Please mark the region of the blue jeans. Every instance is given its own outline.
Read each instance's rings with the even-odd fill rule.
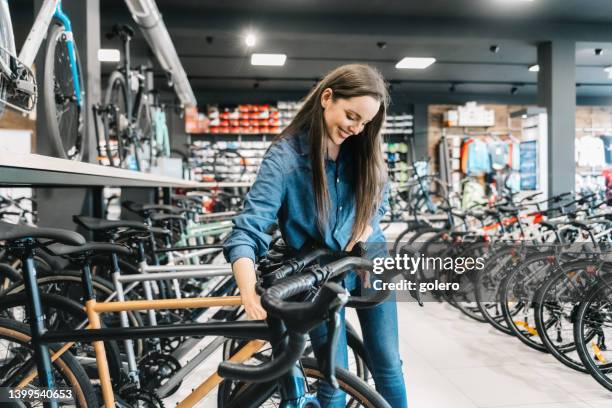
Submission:
[[[377,390],[393,408],[407,408],[407,398],[402,369],[402,363],[399,353],[397,313],[397,306],[395,300],[389,300],[375,307],[357,310],[358,317],[360,322],[366,354],[366,362],[371,371]],[[334,389],[326,382],[322,382],[317,396],[323,408],[344,408],[346,403],[346,394]],[[345,314],[343,308],[341,316],[341,324],[336,355],[336,366],[348,368],[348,356],[346,334]],[[327,326],[323,324],[310,331],[310,338],[316,357],[320,362],[325,356],[325,348],[327,337]]]

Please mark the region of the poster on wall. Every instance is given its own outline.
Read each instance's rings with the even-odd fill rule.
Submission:
[[[538,167],[537,158],[537,141],[535,140],[522,142],[520,144],[520,187],[522,191],[536,190],[538,187],[538,178],[537,171]]]

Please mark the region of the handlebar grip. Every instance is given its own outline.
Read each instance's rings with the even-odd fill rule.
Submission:
[[[223,362],[218,365],[218,374],[222,377],[240,381],[251,382],[263,382],[272,381],[290,370],[303,353],[306,346],[306,336],[303,334],[289,332],[288,337],[288,343],[282,352],[272,360],[256,366],[250,366],[228,362]]]

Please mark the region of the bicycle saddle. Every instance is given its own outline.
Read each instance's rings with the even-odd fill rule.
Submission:
[[[122,206],[130,211],[140,215],[146,217],[155,212],[166,212],[174,214],[179,214],[189,212],[193,212],[193,210],[176,206],[169,205],[147,204],[141,204],[131,201],[126,201],[122,203]]]
[[[111,32],[106,34],[106,39],[112,39],[118,37],[124,40],[132,38],[134,35],[134,30],[129,25],[121,24],[114,24],[112,28]]]
[[[175,214],[171,214],[155,213],[157,214],[152,214],[150,218],[154,222],[158,222],[162,221],[173,220],[186,221],[184,217],[180,215]]]
[[[53,254],[58,256],[75,255],[90,255],[96,253],[104,253],[109,254],[114,253],[120,255],[130,255],[132,252],[129,247],[123,245],[108,243],[89,242],[80,246],[74,246],[62,244],[52,244],[46,247],[46,249]]]
[[[117,220],[109,220],[85,216],[79,216],[75,215],[72,220],[79,225],[91,231],[98,231],[113,230],[121,228],[127,228],[139,230],[148,230],[148,226],[145,224],[137,221]]]
[[[35,238],[48,239],[69,245],[82,245],[86,242],[84,237],[76,232],[62,229],[50,228],[40,228],[23,225],[9,223],[0,221],[0,240],[5,241],[16,241],[30,238],[37,239]]]

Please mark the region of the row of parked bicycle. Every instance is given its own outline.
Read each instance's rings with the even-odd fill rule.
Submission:
[[[393,246],[393,252],[415,256],[479,258],[484,260],[484,268],[473,268],[460,273],[434,267],[418,269],[417,279],[426,282],[440,281],[459,284],[459,290],[432,291],[429,300],[446,301],[474,320],[490,323],[495,329],[517,338],[526,345],[538,351],[548,353],[568,367],[591,375],[602,385],[612,392],[612,348],[608,348],[607,339],[612,338],[612,220],[611,201],[598,194],[579,195],[567,193],[545,200],[539,199],[539,194],[531,194],[518,201],[513,193],[490,207],[460,211],[441,205],[437,212],[445,214],[444,221],[427,222],[423,219],[411,222],[404,232],[399,235]]]
[[[201,195],[183,196],[172,196],[175,205],[142,205],[132,202],[122,202],[123,210],[139,215],[144,221],[108,220],[76,215],[73,220],[81,230],[95,237],[95,241],[86,241],[82,235],[72,231],[37,227],[23,223],[0,222],[1,259],[0,268],[0,382],[3,386],[37,390],[47,388],[72,390],[71,398],[54,402],[49,406],[110,407],[162,407],[165,399],[180,390],[183,380],[221,349],[225,360],[220,367],[185,397],[182,389],[180,407],[191,407],[216,393],[217,405],[243,407],[280,404],[285,401],[314,401],[319,382],[325,380],[347,394],[350,406],[387,407],[387,403],[367,383],[369,376],[363,346],[355,330],[349,327],[350,371],[312,359],[307,337],[308,330],[325,321],[335,322],[348,299],[347,291],[337,284],[347,270],[371,266],[358,245],[351,253],[335,253],[315,247],[308,247],[299,252],[288,250],[278,239],[267,258],[258,264],[262,304],[269,314],[268,321],[247,321],[242,319],[241,302],[228,264],[222,259],[220,243],[231,229],[231,212],[202,214]],[[5,200],[0,203],[0,216],[16,216],[27,200]],[[350,298],[350,306],[370,306],[382,298]],[[322,268],[316,262],[321,257],[338,259]],[[332,334],[327,354],[332,360],[335,347]],[[313,287],[321,287],[315,299]]]

